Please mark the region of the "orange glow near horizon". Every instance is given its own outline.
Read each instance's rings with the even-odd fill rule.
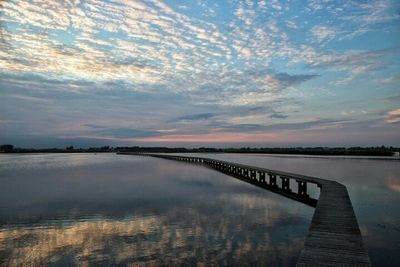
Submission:
[[[262,133],[244,133],[219,132],[215,133],[211,133],[192,135],[194,134],[183,135],[185,134],[168,135],[151,137],[129,138],[123,138],[99,136],[90,135],[78,136],[79,138],[83,138],[114,141],[133,142],[150,143],[279,143],[286,142],[290,143],[295,142],[301,142],[307,140],[310,136],[313,136],[314,140],[319,141],[327,137],[317,133],[300,133],[296,132]]]
[[[282,142],[282,134],[274,133],[254,133],[250,134],[246,133],[224,133],[212,133],[193,135],[168,135],[152,137],[128,138],[122,138],[110,137],[87,135],[78,137],[82,138],[99,139],[105,140],[116,141],[139,142],[150,143],[148,142],[160,143],[167,142],[176,143],[185,143],[189,142],[198,143],[226,143],[249,142]]]

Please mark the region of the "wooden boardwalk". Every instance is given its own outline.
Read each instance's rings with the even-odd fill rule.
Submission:
[[[149,156],[161,158],[202,164],[221,172],[303,203],[315,207],[315,210],[304,245],[297,262],[297,266],[371,266],[371,262],[363,244],[361,233],[358,224],[346,187],[338,182],[307,176],[256,167],[224,161],[200,157],[193,157],[159,154],[143,154],[124,152],[118,154],[123,154]],[[320,189],[319,200],[310,197],[307,193],[307,184],[316,184]],[[297,190],[292,192],[292,188],[297,184]],[[277,182],[278,177],[282,182]]]

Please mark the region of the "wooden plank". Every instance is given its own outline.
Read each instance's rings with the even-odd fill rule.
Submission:
[[[324,180],[321,186],[321,191],[304,246],[297,263],[297,266],[372,266],[369,257],[365,249],[357,221],[346,187],[336,182]]]

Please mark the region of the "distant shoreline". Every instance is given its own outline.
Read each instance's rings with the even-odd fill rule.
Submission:
[[[71,146],[64,148],[45,148],[41,149],[27,148],[15,148],[11,145],[2,145],[0,148],[0,153],[96,153],[119,152],[152,153],[224,153],[247,154],[258,154],[283,155],[292,155],[323,156],[355,156],[359,157],[366,156],[373,157],[400,158],[399,155],[400,148],[394,147],[387,147],[383,146],[377,147],[304,147],[276,148],[252,148],[248,147],[236,148],[208,148],[204,147],[198,148],[184,148],[154,147],[140,147],[136,146],[132,147],[112,147],[108,146],[85,148],[75,148]]]

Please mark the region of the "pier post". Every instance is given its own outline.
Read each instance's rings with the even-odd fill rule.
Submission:
[[[256,179],[256,171],[252,170],[250,170],[251,179],[254,180]]]
[[[296,181],[298,184],[298,194],[302,197],[308,197],[307,190],[307,183],[303,181],[296,180]]]
[[[281,176],[280,177],[282,181],[282,189],[285,191],[291,191],[290,189],[290,185],[289,178]]]
[[[269,178],[269,185],[272,186],[276,187],[277,183],[276,185],[276,175],[272,174],[268,174]]]
[[[265,173],[263,172],[259,172],[259,182],[261,183],[265,183]]]

